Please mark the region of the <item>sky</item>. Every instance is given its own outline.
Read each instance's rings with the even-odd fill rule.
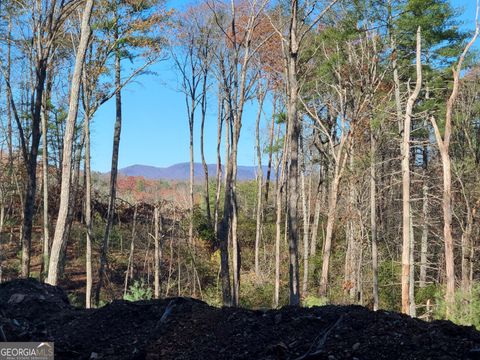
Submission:
[[[178,91],[178,80],[171,61],[166,60],[149,68],[156,74],[142,76],[125,88],[122,93],[123,106],[122,111],[123,116],[119,160],[119,168],[137,164],[165,167],[177,163],[189,161],[189,136],[187,114],[184,94]],[[94,171],[106,172],[110,170],[115,114],[115,104],[113,98],[100,108],[93,119],[92,132],[92,167]],[[245,110],[239,146],[238,165],[252,165],[256,164],[255,144],[255,124],[256,112],[253,105],[249,104]],[[216,138],[217,132],[216,99],[212,94],[209,99],[210,106],[205,125],[205,153],[207,163],[216,163]],[[475,9],[476,0],[450,0],[453,6],[464,10],[461,19],[466,29],[474,29]],[[199,134],[199,121],[197,121],[195,132],[195,161],[200,163]],[[170,0],[167,6],[174,7],[183,6],[184,0]],[[267,110],[267,118],[262,119],[264,132],[270,115]],[[225,153],[222,148],[222,160]]]

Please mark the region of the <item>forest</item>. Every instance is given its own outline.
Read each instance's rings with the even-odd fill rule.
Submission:
[[[374,310],[392,310],[425,320],[448,319],[460,324],[480,326],[480,213],[480,66],[475,43],[480,32],[479,5],[445,0],[217,0],[171,2],[162,0],[0,0],[0,282],[29,277],[67,289],[71,303],[88,309],[100,307],[115,299],[142,300],[178,296],[198,298],[211,305],[257,309],[335,304],[359,304]],[[161,62],[170,62],[184,105],[173,120],[188,123],[188,133],[170,133],[163,136],[189,137],[189,181],[168,181],[121,175],[118,158],[130,149],[121,148],[123,93],[145,80],[163,81],[151,68]],[[113,134],[102,142],[112,143],[111,171],[102,174],[92,169],[91,131],[95,131],[95,115],[107,103],[114,103]],[[255,180],[237,180],[241,140],[248,128],[254,129]],[[216,174],[209,173],[207,149],[216,153]],[[203,173],[194,173],[194,159],[201,158]],[[206,134],[207,122],[215,122],[216,134]]]

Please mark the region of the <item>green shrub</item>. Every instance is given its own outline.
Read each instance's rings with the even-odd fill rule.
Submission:
[[[73,306],[78,308],[86,306],[85,305],[85,303],[79,295],[80,294],[75,293],[71,292],[73,293],[68,293],[68,297],[69,303]]]
[[[242,307],[250,308],[254,309],[265,308],[271,308],[274,295],[274,288],[273,284],[269,283],[257,283],[253,274],[244,274],[242,277],[242,281],[240,291],[240,303]]]
[[[433,284],[429,284],[422,288],[421,287],[415,288],[415,302],[417,306],[417,316],[419,317],[425,314],[427,310],[426,304],[430,300],[432,304],[433,304],[438,296],[439,291],[441,291],[440,287],[436,284],[431,283]]]
[[[438,319],[447,319],[457,324],[470,326],[472,325],[479,329],[480,329],[480,284],[475,284],[472,289],[472,293],[471,294],[458,290],[455,294],[455,301],[451,313],[447,318],[446,313],[446,304],[444,296],[445,293],[443,289],[437,292],[436,301],[436,305],[434,311],[434,317]]]
[[[379,264],[378,272],[379,288],[379,298],[380,308],[388,310],[400,311],[401,307],[401,266],[399,263],[392,261],[384,261]]]
[[[213,285],[203,289],[202,293],[203,295],[203,301],[212,306],[219,307],[223,306],[222,305],[222,297],[221,288],[216,286],[217,285]]]
[[[213,225],[208,222],[208,220],[203,210],[197,206],[194,208],[193,219],[193,224],[195,235],[212,246],[215,245],[215,240],[216,242]]]
[[[328,304],[328,299],[325,297],[319,297],[312,295],[310,295],[306,297],[303,302],[304,307],[311,308],[309,307],[320,306],[324,306]]]
[[[130,285],[130,286],[127,293],[124,297],[124,300],[133,301],[146,300],[150,300],[152,297],[152,289],[145,284],[143,280],[139,281],[134,281],[134,284]]]

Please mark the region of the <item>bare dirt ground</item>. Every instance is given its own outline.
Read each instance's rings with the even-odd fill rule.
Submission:
[[[12,281],[0,285],[0,324],[3,341],[55,341],[56,359],[262,359],[324,359],[328,360],[425,359],[437,360],[458,359],[480,359],[480,333],[471,327],[461,327],[447,321],[426,322],[393,312],[378,311],[374,312],[360,306],[330,306],[311,308],[286,307],[279,310],[258,311],[230,308],[217,309],[197,300],[186,298],[176,298],[137,302],[117,301],[98,309],[88,310],[75,308],[68,303],[68,299],[63,290],[30,279]]]

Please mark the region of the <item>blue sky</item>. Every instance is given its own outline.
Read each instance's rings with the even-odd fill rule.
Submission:
[[[178,91],[177,78],[171,62],[167,60],[152,67],[156,75],[148,75],[138,78],[136,82],[129,84],[123,91],[123,121],[119,161],[120,168],[135,164],[140,164],[156,166],[168,166],[176,163],[189,161],[188,139],[188,126],[184,95]],[[110,169],[113,128],[115,117],[114,101],[111,100],[98,110],[92,128],[92,168],[96,171],[106,172]],[[255,164],[254,135],[255,109],[251,106],[247,106],[244,118],[239,148],[238,163],[242,165],[251,165]],[[209,100],[211,105],[205,127],[205,148],[207,163],[216,163],[216,135],[217,131],[216,108],[216,100],[212,95]],[[465,9],[461,18],[465,24],[465,28],[474,29],[475,7],[476,0],[452,0],[453,6]],[[195,161],[200,161],[199,142],[199,125],[197,121],[196,134]],[[186,2],[177,0],[168,2],[177,6]],[[262,127],[266,129],[265,118]]]
[[[135,164],[158,166],[168,166],[176,163],[189,161],[189,135],[185,95],[177,90],[177,78],[171,62],[165,61],[152,67],[157,75],[146,75],[139,78],[122,92],[122,112],[123,118],[119,162],[120,168]],[[92,128],[92,168],[96,171],[109,171],[111,160],[111,150],[113,138],[113,129],[115,118],[115,104],[113,98],[97,111]],[[255,155],[253,147],[255,131],[254,124],[256,115],[252,105],[247,105],[244,117],[244,121],[239,149],[238,164],[243,165],[253,165]],[[211,106],[208,112],[205,127],[205,147],[206,159],[208,163],[216,163],[217,113],[216,115],[217,100],[212,93],[208,99]],[[199,144],[200,118],[195,125],[195,161],[201,162]]]

